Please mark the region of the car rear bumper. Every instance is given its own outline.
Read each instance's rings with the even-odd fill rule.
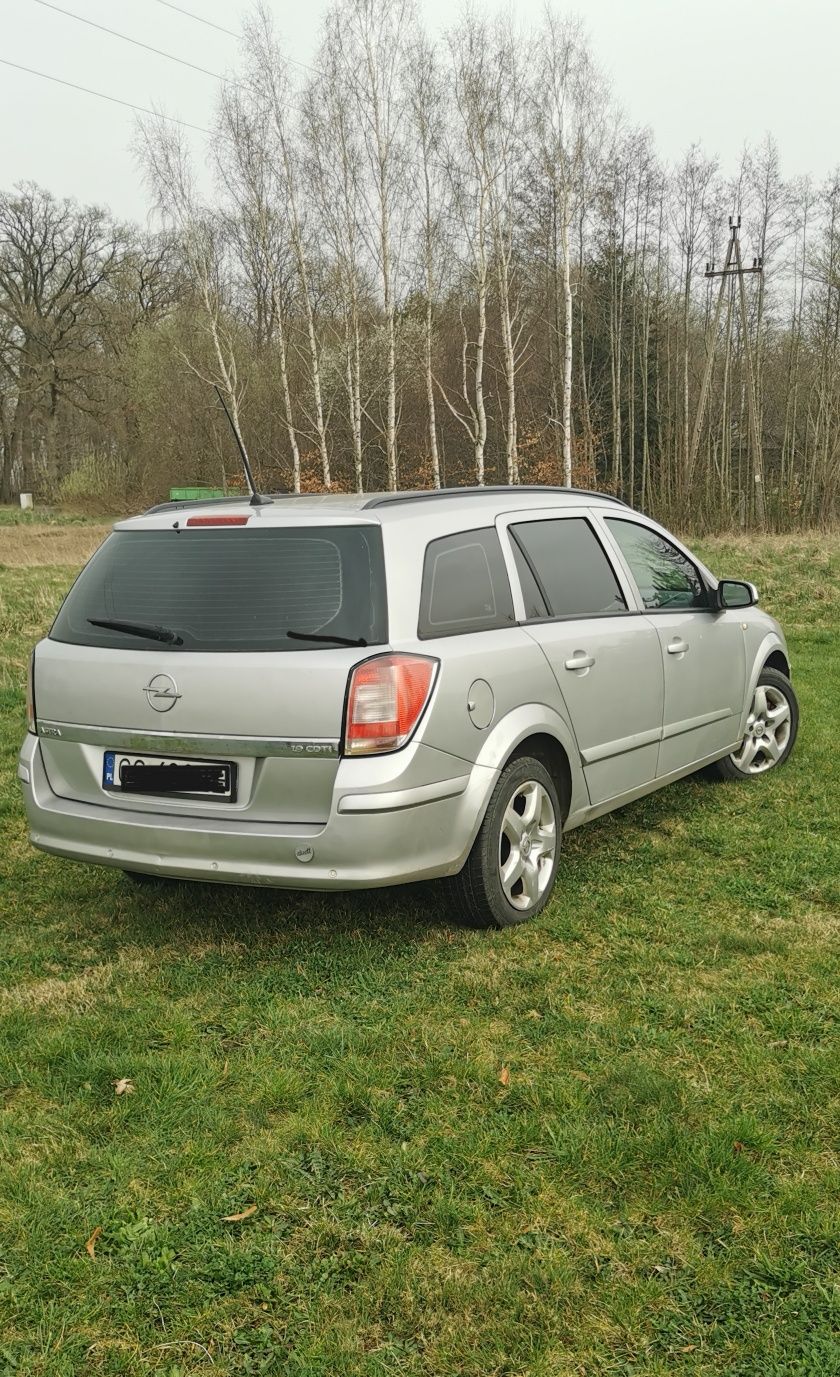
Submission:
[[[465,861],[499,772],[452,758],[452,765],[464,773],[410,788],[352,791],[337,785],[329,818],[325,824],[288,824],[156,814],[78,802],[57,796],[50,786],[37,738],[28,735],[20,754],[19,771],[33,846],[56,856],[133,871],[194,880],[318,890],[338,890],[399,884],[456,873]]]

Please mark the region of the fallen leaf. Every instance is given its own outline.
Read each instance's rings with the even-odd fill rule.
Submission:
[[[580,1081],[589,1083],[591,1077],[585,1071],[579,1070],[571,1070],[569,1073],[570,1076]]]
[[[85,1245],[85,1249],[91,1259],[95,1260],[95,1246],[98,1239],[102,1233],[102,1226],[97,1226],[93,1231]]]
[[[131,1078],[121,1078],[113,1082],[116,1095],[119,1096],[134,1093],[135,1087]]]
[[[500,1071],[498,1077],[499,1082],[504,1086],[508,1086],[510,1081],[510,1071],[508,1067],[504,1066]]]
[[[242,1212],[222,1217],[223,1222],[240,1222],[250,1217],[256,1212],[258,1208],[257,1204],[252,1204]]]
[[[744,1151],[744,1143],[738,1140],[733,1143],[733,1150],[736,1154],[740,1153]]]

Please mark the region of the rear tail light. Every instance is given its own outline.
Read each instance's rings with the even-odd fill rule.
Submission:
[[[407,743],[416,729],[430,698],[439,662],[429,657],[409,654],[387,654],[364,661],[353,670],[350,678],[344,746],[347,755],[380,753],[398,750]]]
[[[209,527],[232,526],[245,526],[249,520],[249,515],[198,515],[188,517],[185,523],[187,527]]]
[[[29,732],[33,734],[37,734],[37,727],[35,701],[34,682],[35,650],[33,649],[30,656],[27,684],[27,727]]]

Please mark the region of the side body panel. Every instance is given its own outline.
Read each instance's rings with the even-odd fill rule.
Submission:
[[[723,753],[738,741],[745,689],[745,658],[744,635],[738,613],[730,611],[719,612],[689,611],[657,614],[648,618],[658,637],[662,654],[665,694],[662,737],[656,775],[664,776],[718,752]]]
[[[483,758],[486,742],[506,735],[514,749],[515,728],[511,726],[512,715],[524,708],[537,708],[534,730],[540,732],[540,711],[544,723],[564,717],[564,709],[557,683],[538,645],[522,627],[513,627],[414,642],[394,648],[418,651],[440,658],[440,668],[432,702],[417,732],[423,743],[472,763]]]
[[[542,649],[562,692],[576,738],[592,804],[598,804],[635,788],[655,778],[663,709],[663,678],[658,636],[645,618],[630,615],[530,624],[528,634]],[[576,662],[588,660],[593,663],[575,669]]]
[[[663,780],[678,771],[724,754],[738,741],[746,686],[746,654],[742,616],[737,610],[714,611],[707,609],[646,609],[626,559],[603,514],[594,513],[615,562],[632,586],[635,602],[655,631],[660,645],[664,685],[662,737],[655,774]],[[715,579],[696,557],[670,533],[639,513],[626,513],[625,518],[664,537],[694,565],[707,587],[714,587]]]
[[[559,521],[583,518],[590,524],[611,565],[628,610],[624,613],[527,621],[526,634],[539,645],[550,666],[575,737],[591,804],[597,805],[647,784],[655,778],[663,714],[663,680],[662,659],[656,630],[639,613],[633,586],[588,508],[571,504],[563,508],[506,512],[497,519],[518,617],[526,617],[508,526],[524,521]]]

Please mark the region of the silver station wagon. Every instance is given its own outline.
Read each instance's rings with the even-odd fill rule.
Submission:
[[[747,582],[717,578],[672,535],[612,497],[566,488],[503,487],[379,495],[280,496],[261,505],[241,499],[166,504],[118,524],[82,572],[32,658],[29,729],[18,763],[34,846],[58,856],[120,868],[136,878],[159,876],[327,891],[443,879],[442,910],[471,924],[508,926],[532,917],[546,904],[557,874],[562,833],[707,765],[725,779],[752,779],[784,763],[794,745],[799,717],[784,637]]]

